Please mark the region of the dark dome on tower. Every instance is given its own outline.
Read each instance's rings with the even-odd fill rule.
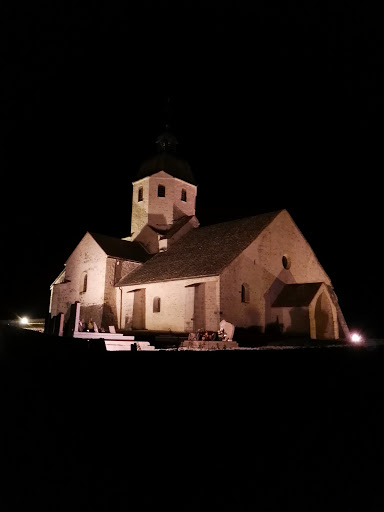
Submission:
[[[176,137],[169,131],[166,131],[160,134],[156,142],[158,149],[158,154],[144,161],[141,166],[137,175],[137,180],[154,174],[160,171],[164,171],[172,176],[192,184],[196,185],[196,182],[188,162],[175,155],[177,141]]]

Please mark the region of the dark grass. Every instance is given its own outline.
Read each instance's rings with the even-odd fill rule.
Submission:
[[[255,327],[242,328],[236,327],[233,339],[242,347],[256,348],[260,347],[289,345],[294,346],[306,346],[311,347],[316,346],[323,347],[329,345],[345,345],[350,343],[345,340],[313,340],[305,336],[299,336],[292,334],[283,334],[274,332],[262,333],[259,328]],[[157,349],[179,348],[183,341],[188,339],[188,333],[175,331],[141,330],[129,331],[120,331],[125,335],[134,335],[136,340],[148,341]]]
[[[162,351],[158,352],[110,353],[78,341],[62,340],[39,333],[8,328],[0,331],[0,370],[2,414],[2,478],[1,510],[25,510],[33,506],[49,510],[153,510],[161,508],[180,511],[317,510],[383,510],[382,472],[384,460],[383,431],[384,349],[381,345],[293,350],[202,352]]]

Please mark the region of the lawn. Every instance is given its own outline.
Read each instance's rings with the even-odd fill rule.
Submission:
[[[36,506],[49,510],[137,510],[218,511],[317,510],[383,510],[382,469],[384,461],[383,428],[383,376],[384,348],[380,345],[292,350],[247,350],[216,352],[182,352],[172,351],[111,353],[32,332],[3,328],[0,332],[0,364],[3,453],[1,459],[3,477],[2,510],[24,510]]]

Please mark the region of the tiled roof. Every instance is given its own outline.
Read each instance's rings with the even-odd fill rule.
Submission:
[[[175,155],[167,152],[162,152],[143,162],[137,175],[138,180],[156,173],[160,171],[163,171],[175,177],[192,184],[196,184],[194,176],[188,163]]]
[[[170,238],[180,229],[186,224],[194,217],[192,216],[184,216],[174,222],[171,228],[167,229],[162,229],[156,228],[152,226],[151,227],[155,232],[166,237],[166,238]]]
[[[105,252],[109,256],[143,263],[148,260],[151,256],[139,242],[132,242],[109,236],[96,233],[90,233],[90,234]]]
[[[158,253],[143,265],[120,280],[116,286],[134,285],[168,280],[217,275],[250,244],[254,241],[257,237],[272,221],[282,210],[255,216],[193,229],[170,247],[168,251]]]
[[[315,283],[289,284],[284,286],[284,287],[272,305],[272,307],[306,307],[310,304],[320,287],[324,283],[320,282]]]

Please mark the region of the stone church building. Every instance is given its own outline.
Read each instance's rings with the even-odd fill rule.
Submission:
[[[190,333],[199,329],[218,330],[220,321],[224,319],[238,327],[252,327],[264,332],[271,331],[309,336],[314,339],[349,338],[349,333],[330,280],[313,251],[286,209],[199,228],[195,212],[197,186],[188,163],[175,155],[176,139],[166,131],[157,141],[159,148],[157,155],[143,163],[133,184],[131,228],[130,236],[121,239],[95,233],[87,232],[67,260],[64,269],[51,286],[50,317],[63,313],[68,322],[72,303],[80,302],[80,318],[86,321],[91,320],[106,329],[112,324],[121,331],[158,330]]]

